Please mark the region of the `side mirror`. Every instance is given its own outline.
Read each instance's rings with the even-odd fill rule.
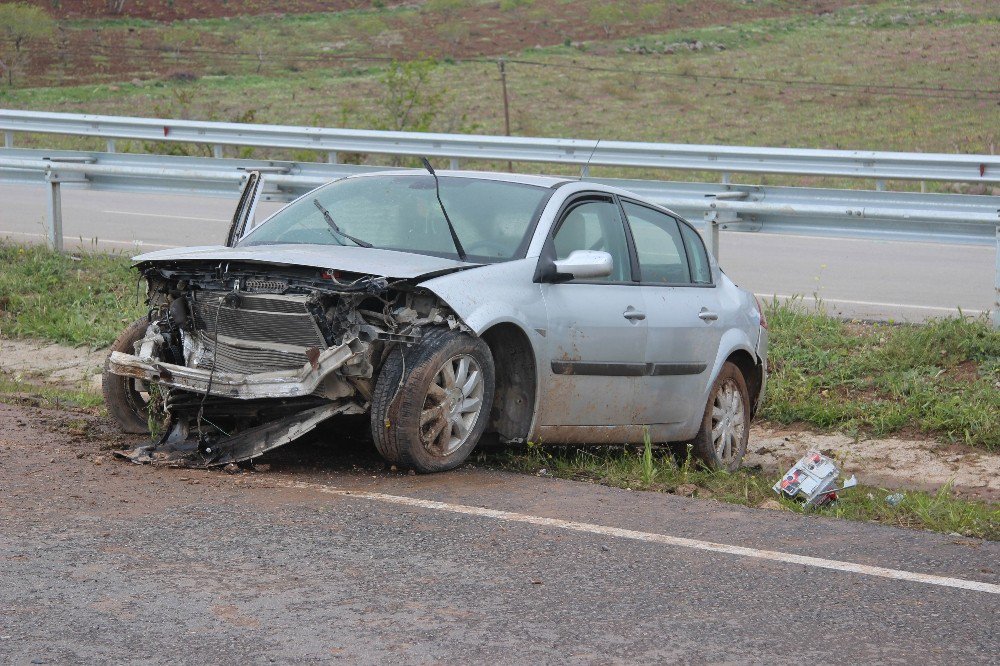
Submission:
[[[567,258],[553,262],[557,276],[569,276],[563,279],[581,279],[607,277],[611,275],[613,268],[613,257],[608,253],[603,251],[585,250],[575,250]]]

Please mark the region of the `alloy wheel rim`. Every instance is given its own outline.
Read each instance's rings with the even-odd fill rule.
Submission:
[[[746,424],[744,402],[741,392],[733,380],[727,379],[717,390],[714,397],[712,409],[712,441],[719,461],[728,461],[734,459],[745,432]]]
[[[457,355],[444,362],[432,380],[425,398],[420,418],[420,439],[425,449],[434,456],[447,456],[459,449],[466,443],[482,412],[484,388],[483,373],[475,359],[468,355]]]

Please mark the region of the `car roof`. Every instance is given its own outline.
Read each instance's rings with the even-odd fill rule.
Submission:
[[[573,181],[567,178],[536,175],[464,170],[436,170],[437,175],[452,177],[499,181],[544,187],[552,187]],[[379,171],[353,175],[348,178],[359,178],[385,176],[415,176],[424,175],[428,173],[421,169],[408,169],[406,170],[395,170]]]

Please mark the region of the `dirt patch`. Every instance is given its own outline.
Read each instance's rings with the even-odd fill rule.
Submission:
[[[0,373],[18,379],[40,382],[73,389],[83,387],[100,392],[100,379],[104,363],[109,353],[106,349],[97,350],[70,347],[37,340],[15,340],[0,338]]]
[[[191,0],[180,2],[173,0],[127,0],[117,3],[106,0],[62,0],[54,4],[51,0],[28,0],[30,4],[39,6],[57,18],[77,19],[96,18],[134,18],[167,21],[201,18],[215,18],[251,14],[295,14],[313,12],[330,12],[354,9],[366,9],[371,7],[371,3],[363,0],[257,0],[235,2],[221,2],[217,0]],[[385,2],[387,7],[403,3],[397,2]],[[112,7],[119,4],[122,10],[115,12]]]
[[[934,491],[949,483],[963,496],[992,501],[1000,501],[1000,455],[958,445],[949,445],[927,439],[922,440],[897,438],[871,439],[856,439],[840,434],[820,434],[804,430],[765,426],[754,427],[745,463],[750,466],[758,465],[768,472],[779,473],[784,471],[809,450],[817,450],[837,460],[848,475],[856,474],[861,483],[896,489],[914,489]]]

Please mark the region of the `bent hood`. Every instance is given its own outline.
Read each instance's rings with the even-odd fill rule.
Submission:
[[[355,246],[294,244],[296,245],[266,245],[242,247],[210,246],[179,248],[150,252],[132,258],[136,262],[211,261],[242,261],[278,265],[303,266],[375,275],[390,278],[416,278],[431,274],[440,274],[480,265],[457,260],[399,251]]]

